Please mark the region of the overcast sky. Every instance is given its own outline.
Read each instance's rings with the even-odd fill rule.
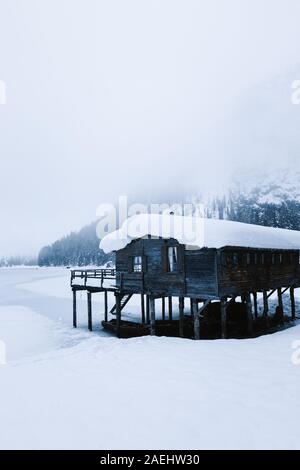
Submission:
[[[166,202],[175,195],[204,187],[218,187],[231,171],[230,156],[220,150],[217,131],[225,122],[233,104],[254,85],[284,71],[299,62],[300,28],[300,1],[294,0],[0,0],[0,79],[7,83],[7,104],[0,107],[0,147],[1,169],[0,200],[1,229],[0,234],[0,254],[35,253],[40,247],[94,219],[98,203],[112,201],[120,194],[126,194],[137,200],[159,200]]]

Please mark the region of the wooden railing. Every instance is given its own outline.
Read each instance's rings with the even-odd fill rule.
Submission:
[[[71,271],[71,286],[73,286],[74,282],[76,279],[80,279],[84,281],[84,286],[87,286],[88,280],[89,279],[99,279],[101,284],[101,287],[103,287],[103,282],[106,280],[115,280],[116,278],[116,270],[113,268],[107,268],[105,269],[99,269],[79,270],[81,269]]]

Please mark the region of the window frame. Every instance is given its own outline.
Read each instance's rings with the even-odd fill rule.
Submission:
[[[179,253],[178,246],[172,245],[171,246],[167,246],[166,254],[167,268],[167,272],[171,274],[175,274],[179,272],[179,269],[178,254]],[[170,258],[170,254],[169,256],[170,250],[175,250],[176,255],[176,259],[175,263],[176,269],[171,269]]]
[[[141,255],[134,255],[132,258],[132,271],[133,273],[137,273],[139,274],[143,272],[143,256]],[[139,262],[136,262],[137,259],[139,259]]]

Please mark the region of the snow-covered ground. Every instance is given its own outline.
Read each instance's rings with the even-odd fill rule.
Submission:
[[[300,449],[300,366],[296,347],[300,348],[300,325],[277,334],[252,340],[202,341],[149,337],[126,340],[119,340],[100,330],[102,306],[100,296],[94,305],[96,331],[89,333],[86,328],[86,301],[84,296],[79,301],[79,313],[80,329],[71,329],[71,299],[69,285],[69,271],[61,269],[0,270],[0,338],[6,345],[6,365],[0,365],[1,400],[0,405],[0,448],[5,449],[77,449],[155,448],[163,449]],[[138,313],[138,301],[128,304],[128,309]]]

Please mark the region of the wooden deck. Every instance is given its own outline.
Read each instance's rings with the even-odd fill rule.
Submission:
[[[104,290],[113,292],[116,291],[115,281],[116,279],[116,270],[112,268],[113,269],[104,269],[74,270],[71,271],[71,286],[72,290],[86,290],[92,292],[103,292]]]

